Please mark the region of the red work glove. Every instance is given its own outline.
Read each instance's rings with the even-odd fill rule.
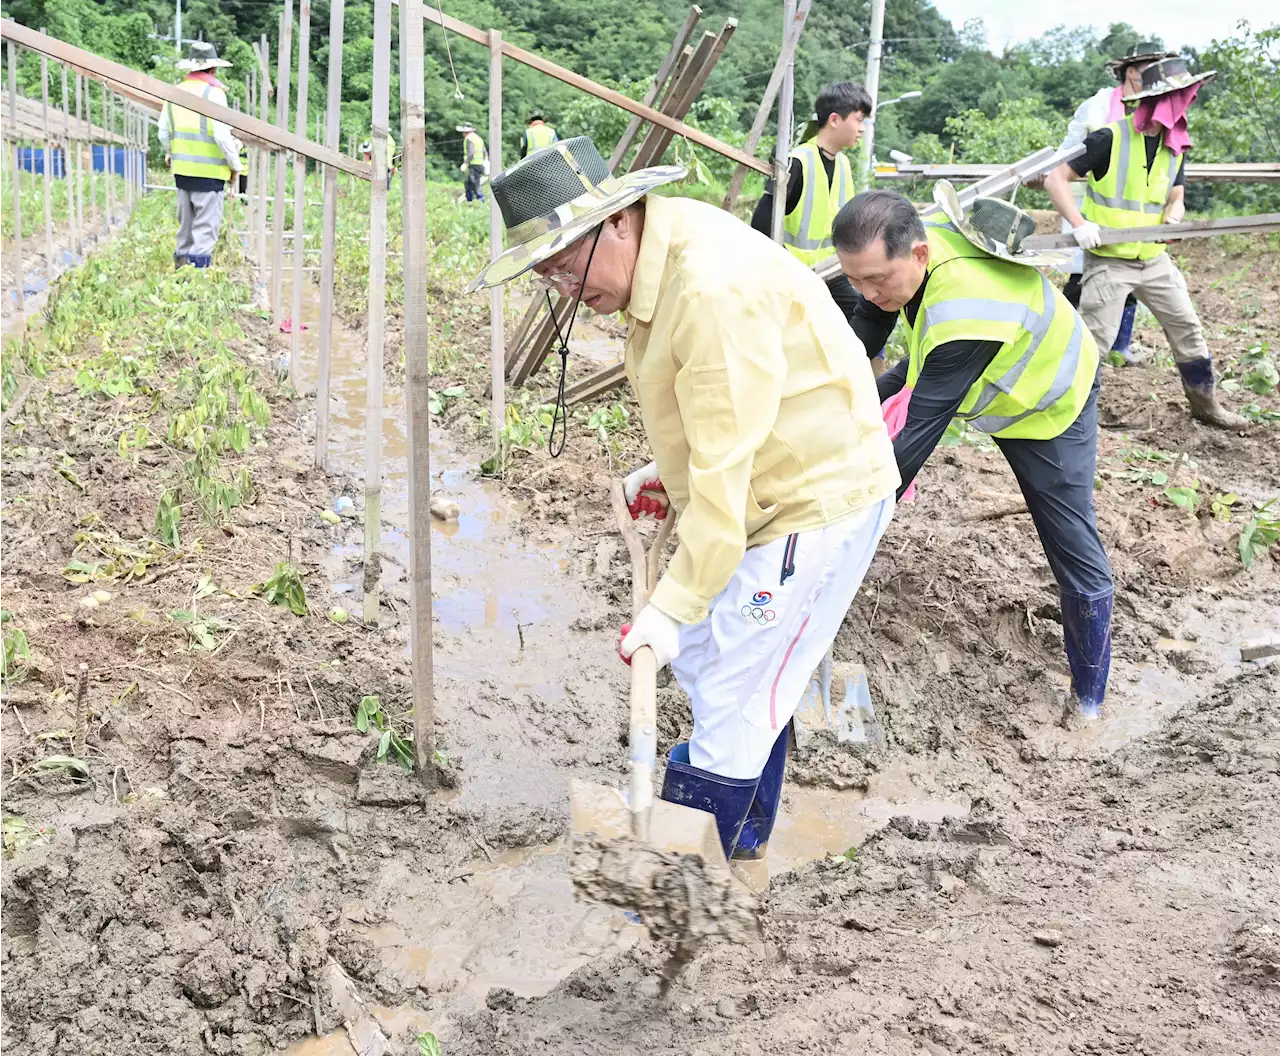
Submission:
[[[624,493],[630,514],[634,520],[646,516],[656,520],[664,520],[668,513],[669,499],[659,478],[655,461],[650,463],[628,475],[624,480]]]

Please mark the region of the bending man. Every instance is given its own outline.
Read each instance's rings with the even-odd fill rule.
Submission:
[[[1033,219],[1005,202],[980,198],[975,204],[975,224],[966,222],[948,184],[939,185],[939,197],[947,202],[949,224],[924,224],[911,202],[893,191],[871,191],[856,196],[836,217],[833,234],[842,269],[865,299],[854,328],[866,346],[885,341],[900,317],[907,333],[909,355],[877,380],[882,400],[906,386],[910,390],[906,423],[893,442],[903,493],[956,416],[993,437],[1016,476],[1060,589],[1065,644],[1075,708],[1085,719],[1100,717],[1109,669],[1113,586],[1109,562],[1097,532],[1092,495],[1096,463],[1098,355],[1093,339],[1065,298],[1033,266],[1061,262],[1062,254],[1019,254],[1016,247],[1036,228]]]
[[[679,544],[649,603],[620,644],[624,658],[649,646],[659,666],[670,664],[693,705],[693,736],[670,750],[662,796],[715,814],[726,856],[762,858],[776,816],[787,755],[788,725],[812,673],[836,634],[892,514],[898,478],[866,356],[820,280],[797,259],[724,211],[692,200],[646,194],[685,175],[683,169],[664,165],[613,178],[590,139],[579,136],[535,152],[491,181],[507,227],[508,248],[469,288],[505,282],[532,267],[548,286],[604,314],[625,311],[629,328],[624,360],[655,461],[627,481],[634,515],[644,504],[662,515],[668,502],[680,513]]]

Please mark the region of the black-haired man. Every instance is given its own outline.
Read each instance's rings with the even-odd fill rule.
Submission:
[[[864,122],[874,109],[866,88],[855,82],[841,82],[825,88],[818,96],[815,105],[816,133],[790,152],[783,243],[792,254],[811,267],[834,254],[831,236],[832,224],[839,209],[855,194],[851,167],[844,151],[854,148],[861,138]],[[861,298],[842,274],[827,283],[832,297],[851,323]],[[771,181],[754,211],[750,226],[768,236],[771,232],[774,189]],[[873,357],[882,350],[879,346],[866,350]]]

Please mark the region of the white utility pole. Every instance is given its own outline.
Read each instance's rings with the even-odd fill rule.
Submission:
[[[174,30],[174,35],[175,50],[180,57],[182,50],[181,46],[182,40],[182,0],[176,0]]]
[[[878,89],[883,46],[883,30],[885,10],[885,0],[872,0],[866,82],[865,86],[871,98],[872,110],[865,123],[857,184],[860,190],[868,189],[871,184],[871,173],[874,144],[876,110],[878,103]]]

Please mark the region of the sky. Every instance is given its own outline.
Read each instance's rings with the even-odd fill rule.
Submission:
[[[1101,37],[1112,21],[1123,21],[1135,26],[1140,33],[1158,36],[1171,48],[1187,45],[1203,48],[1212,40],[1232,35],[1239,20],[1250,17],[1256,27],[1275,20],[1260,16],[1258,0],[1170,0],[1127,8],[1113,0],[1073,0],[1071,4],[1033,3],[1024,0],[934,0],[934,7],[959,30],[969,18],[981,18],[986,24],[990,48],[998,54],[1006,44],[1026,41],[1061,23],[1069,26],[1092,25]]]

